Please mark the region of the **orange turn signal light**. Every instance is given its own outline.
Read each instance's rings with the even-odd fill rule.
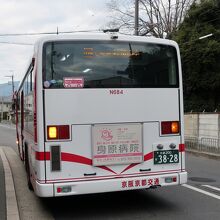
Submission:
[[[163,121],[165,122],[161,122],[161,133],[162,135],[171,134],[178,134],[180,131],[180,126],[179,121]]]
[[[172,133],[177,134],[175,133],[179,133],[179,122],[172,122],[171,125],[171,129]]]
[[[58,131],[56,126],[48,126],[48,139],[57,139],[58,137]]]

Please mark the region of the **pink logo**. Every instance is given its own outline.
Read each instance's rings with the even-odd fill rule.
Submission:
[[[103,132],[102,133],[101,138],[107,141],[109,141],[113,138],[112,134],[110,130],[105,129],[101,131]]]

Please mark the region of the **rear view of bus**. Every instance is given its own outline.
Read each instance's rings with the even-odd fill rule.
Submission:
[[[178,47],[175,42],[159,39],[150,39],[143,37],[126,36],[105,34],[95,34],[93,35],[57,36],[44,39],[37,45],[36,66],[36,123],[37,131],[36,160],[32,166],[31,172],[35,172],[34,187],[36,194],[43,197],[61,196],[149,188],[184,184],[187,180],[187,174],[185,170],[185,159],[183,125],[183,104],[181,67]]]

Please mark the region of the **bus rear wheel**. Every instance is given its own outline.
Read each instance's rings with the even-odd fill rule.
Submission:
[[[28,150],[26,145],[25,150],[25,167],[26,171],[27,181],[28,188],[32,191],[33,191],[33,188],[30,177],[30,168],[28,156]]]

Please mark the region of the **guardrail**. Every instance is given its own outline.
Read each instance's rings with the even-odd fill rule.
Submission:
[[[185,143],[186,149],[191,150],[202,151],[200,152],[216,154],[220,155],[220,139],[212,138],[200,137],[202,138],[194,137],[185,137]]]

